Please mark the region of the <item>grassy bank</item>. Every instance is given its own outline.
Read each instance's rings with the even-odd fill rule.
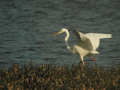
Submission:
[[[120,66],[117,66],[113,68],[107,69],[100,67],[96,66],[91,66],[87,65],[83,66],[82,64],[74,65],[70,68],[67,66],[62,66],[48,65],[44,64],[39,66],[30,65],[26,65],[20,68],[18,64],[14,64],[13,67],[12,67],[8,69],[1,69],[0,72],[0,90],[120,90]]]

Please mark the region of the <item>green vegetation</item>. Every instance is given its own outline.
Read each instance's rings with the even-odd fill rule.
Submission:
[[[18,64],[14,64],[13,66],[7,69],[1,69],[0,72],[0,90],[120,90],[120,66],[113,67],[111,68],[107,68],[99,67],[95,65],[93,66],[87,65],[83,66],[82,64],[74,65],[73,64],[71,68],[65,65],[63,66],[48,65],[44,64],[39,66],[32,65],[26,65],[20,68]]]

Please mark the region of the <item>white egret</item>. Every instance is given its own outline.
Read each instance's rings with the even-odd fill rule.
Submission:
[[[85,34],[81,32],[79,32],[75,30],[73,31],[74,33],[77,37],[79,41],[80,42],[76,45],[73,45],[71,48],[69,44],[68,45],[68,40],[70,36],[70,34],[68,30],[69,29],[64,28],[63,27],[60,31],[55,34],[56,35],[63,34],[61,33],[66,33],[65,42],[66,45],[68,50],[69,50],[73,53],[79,54],[83,64],[84,64],[84,57],[87,56],[92,56],[100,53],[96,50],[98,48],[100,43],[100,39],[107,38],[112,38],[112,34],[108,34],[98,33],[87,33]]]

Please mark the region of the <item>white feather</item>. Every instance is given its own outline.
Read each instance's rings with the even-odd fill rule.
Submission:
[[[91,42],[93,49],[94,50],[95,50],[99,47],[100,41],[100,39],[108,38],[112,38],[112,34],[108,34],[98,33],[88,33],[84,35],[88,38],[89,38],[89,39]]]
[[[99,47],[100,41],[100,39],[108,38],[112,38],[112,34],[108,34],[98,33],[87,33],[85,34],[81,32],[75,31],[74,32],[77,37],[79,40],[79,44],[77,45],[75,45],[72,47],[69,46],[68,41],[70,35],[68,31],[68,29],[64,28],[59,32],[56,33],[59,34],[66,32],[64,33],[66,33],[65,42],[68,50],[69,50],[74,53],[78,53],[79,54],[83,64],[84,64],[84,57],[87,56],[92,55],[99,54],[99,52],[95,50]]]

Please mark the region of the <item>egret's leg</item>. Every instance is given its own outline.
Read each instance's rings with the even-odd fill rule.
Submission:
[[[84,64],[84,57],[82,56],[80,56],[82,61],[82,64]]]

